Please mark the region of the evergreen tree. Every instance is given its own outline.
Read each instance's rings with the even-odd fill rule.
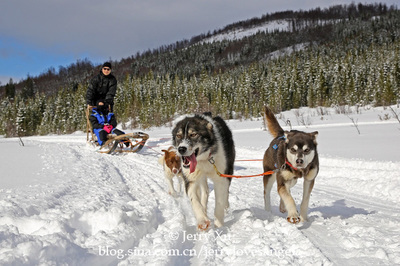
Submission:
[[[14,84],[12,79],[11,78],[7,84],[6,83],[5,89],[5,93],[6,97],[10,99],[14,99],[15,95],[15,84]]]
[[[28,77],[24,83],[24,86],[21,93],[22,98],[26,100],[27,99],[33,97],[35,93],[34,89],[35,85],[33,80],[32,78],[28,76]]]

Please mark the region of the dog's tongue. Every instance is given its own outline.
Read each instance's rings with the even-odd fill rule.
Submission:
[[[190,161],[190,173],[193,173],[195,171],[197,164],[197,162],[195,154],[194,153],[190,156],[186,158]]]

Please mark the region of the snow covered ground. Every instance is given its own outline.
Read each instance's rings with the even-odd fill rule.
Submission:
[[[376,108],[362,108],[347,115],[337,114],[334,109],[305,109],[286,111],[278,117],[280,122],[290,120],[294,130],[319,131],[320,171],[310,200],[309,221],[298,225],[289,224],[278,208],[279,198],[274,188],[272,195],[272,213],[264,212],[262,177],[234,179],[230,189],[230,210],[226,215],[224,227],[203,233],[197,231],[194,217],[187,197],[183,195],[174,198],[168,194],[162,168],[157,162],[161,149],[170,146],[171,128],[165,127],[146,130],[150,137],[146,147],[138,154],[126,154],[108,155],[95,153],[86,144],[86,136],[83,132],[61,136],[39,136],[22,138],[25,146],[20,146],[17,138],[0,138],[1,179],[0,184],[0,265],[260,265],[400,265],[400,124],[391,114],[390,109]],[[263,129],[262,118],[251,121],[228,121],[235,140],[238,160],[235,164],[235,175],[262,174],[262,161],[239,161],[245,159],[261,159],[272,137]],[[301,199],[302,179],[292,191],[298,205]],[[213,218],[214,194],[210,192],[209,217]],[[350,118],[358,125],[359,133]],[[398,114],[400,108],[393,106]]]

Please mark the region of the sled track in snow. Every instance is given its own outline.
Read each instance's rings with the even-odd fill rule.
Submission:
[[[157,163],[157,156],[152,156],[139,154],[119,155],[104,158],[113,168],[120,169],[119,174],[121,179],[132,198],[139,200],[144,200],[137,197],[140,189],[144,192],[142,194],[152,198],[153,204],[152,213],[145,219],[152,220],[151,225],[141,227],[140,235],[136,235],[135,241],[127,241],[121,244],[119,249],[124,251],[123,258],[116,261],[122,264],[141,264],[150,262],[154,262],[155,256],[145,256],[144,254],[159,252],[157,260],[161,263],[168,261],[173,264],[178,262],[185,264],[190,256],[170,256],[162,253],[170,252],[179,254],[183,254],[187,250],[192,248],[191,244],[183,241],[184,232],[191,231],[195,232],[195,226],[187,226],[187,220],[194,220],[190,217],[186,217],[187,212],[192,210],[185,197],[180,197],[174,198],[167,193],[165,180],[163,175],[162,166]]]
[[[133,170],[139,168],[143,171],[141,175],[157,199],[158,214],[163,217],[150,231],[131,248],[146,248],[151,249],[155,243],[164,243],[158,246],[159,250],[173,250],[180,254],[189,251],[194,255],[182,256],[160,256],[160,262],[181,263],[186,264],[190,262],[206,263],[215,262],[223,263],[235,257],[235,251],[248,252],[248,256],[252,257],[251,261],[261,262],[261,256],[252,249],[253,244],[248,240],[261,241],[272,250],[279,250],[279,246],[289,250],[288,246],[281,246],[286,241],[294,241],[307,247],[309,251],[303,250],[299,251],[301,255],[307,257],[307,252],[319,258],[318,263],[337,265],[339,264],[356,265],[361,262],[371,264],[371,257],[375,257],[378,264],[382,259],[389,259],[385,250],[396,244],[395,242],[390,243],[374,240],[369,237],[368,230],[372,231],[376,234],[382,234],[383,240],[385,231],[396,232],[396,227],[399,223],[395,213],[399,213],[400,208],[387,206],[385,202],[373,197],[369,199],[355,193],[351,194],[339,187],[331,186],[327,189],[323,181],[323,175],[319,177],[311,198],[310,212],[310,221],[296,226],[287,224],[283,215],[275,213],[271,214],[262,214],[267,218],[259,220],[260,214],[250,212],[245,209],[235,210],[226,216],[226,226],[221,229],[213,229],[204,233],[197,233],[191,207],[184,195],[178,198],[173,198],[167,193],[164,178],[156,160],[144,161],[145,154],[134,158],[130,157],[124,160],[125,168]],[[129,257],[126,262],[133,263],[145,263],[147,259],[135,257]],[[247,235],[236,228],[249,226],[253,229]],[[380,220],[393,219],[393,225],[385,227]],[[187,234],[198,238],[201,234],[205,237],[195,240],[187,239]],[[360,170],[356,168],[348,170],[350,176]],[[236,250],[229,247],[235,242],[240,242]],[[213,205],[213,193],[210,193],[209,207]],[[298,194],[302,188],[300,182],[295,188]],[[288,262],[295,261],[296,257],[287,258]],[[243,187],[242,194],[252,187]],[[127,180],[128,187],[133,185],[132,180]],[[371,254],[364,258],[358,254]],[[277,244],[267,242],[275,239]],[[265,227],[254,226],[260,223]],[[129,166],[130,161],[136,167]],[[260,167],[254,166],[254,172]],[[362,232],[363,228],[367,228],[367,232]],[[275,232],[282,232],[278,237]],[[382,229],[375,228],[380,224]],[[240,261],[240,257],[236,256],[236,260]]]
[[[322,165],[310,201],[309,222],[297,225],[288,224],[283,214],[278,211],[279,198],[275,190],[272,195],[273,212],[269,213],[264,210],[262,195],[262,178],[234,179],[230,189],[230,210],[225,217],[225,226],[218,229],[212,228],[206,232],[197,232],[195,219],[189,201],[183,192],[180,197],[169,196],[162,168],[157,161],[160,154],[145,148],[140,153],[108,155],[96,153],[79,143],[60,146],[47,140],[39,144],[45,151],[45,163],[41,173],[55,177],[60,181],[42,195],[32,195],[30,201],[17,197],[21,209],[8,207],[8,214],[23,235],[16,243],[27,241],[43,241],[34,243],[48,243],[53,238],[60,242],[67,240],[67,245],[57,243],[53,245],[70,248],[68,257],[79,257],[74,264],[97,265],[101,264],[138,265],[143,264],[172,265],[240,265],[244,264],[253,265],[271,263],[329,265],[392,264],[400,263],[400,247],[393,235],[400,235],[400,208],[388,200],[394,196],[375,188],[369,197],[367,178],[395,177],[398,165],[388,163],[370,172],[369,162],[321,158]],[[238,162],[235,166],[235,174],[259,173],[262,169],[261,163]],[[302,179],[292,190],[298,207],[302,193]],[[211,187],[207,214],[213,220],[214,203],[215,197]],[[100,254],[106,246],[122,252],[119,256],[104,256]],[[238,147],[242,156],[247,157],[254,156],[254,150]],[[43,253],[43,262],[50,262],[52,253]],[[360,182],[360,187],[346,186],[346,181]],[[372,173],[371,177],[365,177],[367,173]],[[54,219],[56,213],[60,218]]]
[[[400,209],[396,206],[389,206],[387,201],[382,200],[377,197],[365,197],[357,192],[349,193],[344,187],[332,186],[324,186],[321,176],[316,182],[316,186],[312,193],[311,202],[318,201],[319,207],[311,207],[309,211],[310,221],[298,227],[301,232],[335,265],[375,265],[380,264],[385,260],[392,260],[395,258],[387,255],[388,251],[392,251],[392,248],[398,245],[394,239],[387,239],[386,236],[400,233],[399,225],[400,225],[399,217]],[[356,168],[348,172],[349,178],[360,169]],[[373,237],[380,234],[381,238]],[[382,221],[393,221],[388,223]],[[322,181],[321,184],[317,181]]]

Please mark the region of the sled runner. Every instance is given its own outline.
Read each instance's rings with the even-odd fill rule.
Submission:
[[[91,113],[94,106],[88,106],[85,112],[86,116],[87,124],[87,142],[94,146],[98,148],[98,153],[103,153],[110,154],[114,152],[133,152],[131,153],[139,152],[144,146],[149,136],[148,134],[141,132],[128,133],[123,135],[109,134],[107,136],[107,140],[101,147],[98,143],[97,136],[94,134],[92,126],[90,122],[89,117]]]

